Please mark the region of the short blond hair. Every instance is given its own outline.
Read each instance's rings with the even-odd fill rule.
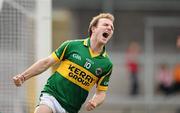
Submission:
[[[113,23],[114,21],[114,16],[112,14],[108,13],[100,13],[100,14],[94,17],[93,18],[90,23],[88,30],[89,36],[91,36],[92,32],[91,28],[94,26],[96,26],[98,23],[99,19],[103,18],[110,19]]]

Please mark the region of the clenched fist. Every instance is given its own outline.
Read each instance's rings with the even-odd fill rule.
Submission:
[[[90,111],[96,108],[97,105],[96,102],[92,101],[94,100],[89,100],[86,106],[86,110],[89,111]]]
[[[19,74],[13,77],[13,82],[14,80],[15,85],[19,87],[20,86],[24,83],[25,79],[25,77],[23,75]]]

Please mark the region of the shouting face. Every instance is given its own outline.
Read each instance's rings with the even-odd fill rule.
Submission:
[[[97,39],[95,40],[99,43],[106,44],[112,36],[113,34],[114,28],[113,23],[110,19],[102,18],[101,19],[100,18],[97,24],[97,25],[92,27],[92,34],[95,36],[93,37]]]

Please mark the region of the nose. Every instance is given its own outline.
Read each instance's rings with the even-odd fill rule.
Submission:
[[[110,25],[108,26],[107,27],[108,31],[111,31],[112,29]]]
[[[113,27],[110,25],[107,26],[107,27],[109,31],[113,31]]]
[[[106,27],[109,29],[111,29],[111,26],[109,25]]]

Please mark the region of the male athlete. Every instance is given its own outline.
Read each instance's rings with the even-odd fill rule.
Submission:
[[[104,100],[106,95],[106,91],[108,88],[108,84],[112,69],[113,66],[112,63],[108,57],[105,48],[105,44],[109,41],[113,34],[114,28],[113,24],[114,20],[114,15],[107,13],[101,13],[93,18],[90,23],[88,32],[90,37],[86,39],[78,40],[73,40],[64,42],[60,47],[49,56],[45,58],[38,61],[22,73],[17,75],[13,77],[14,82],[16,86],[21,86],[24,81],[41,73],[48,69],[49,67],[58,62],[61,62],[57,69],[48,80],[41,93],[39,105],[35,108],[35,113],[78,113],[82,105],[85,101],[91,88],[96,84],[96,91],[93,97],[87,102],[86,108],[87,112],[92,110],[101,104]]]

